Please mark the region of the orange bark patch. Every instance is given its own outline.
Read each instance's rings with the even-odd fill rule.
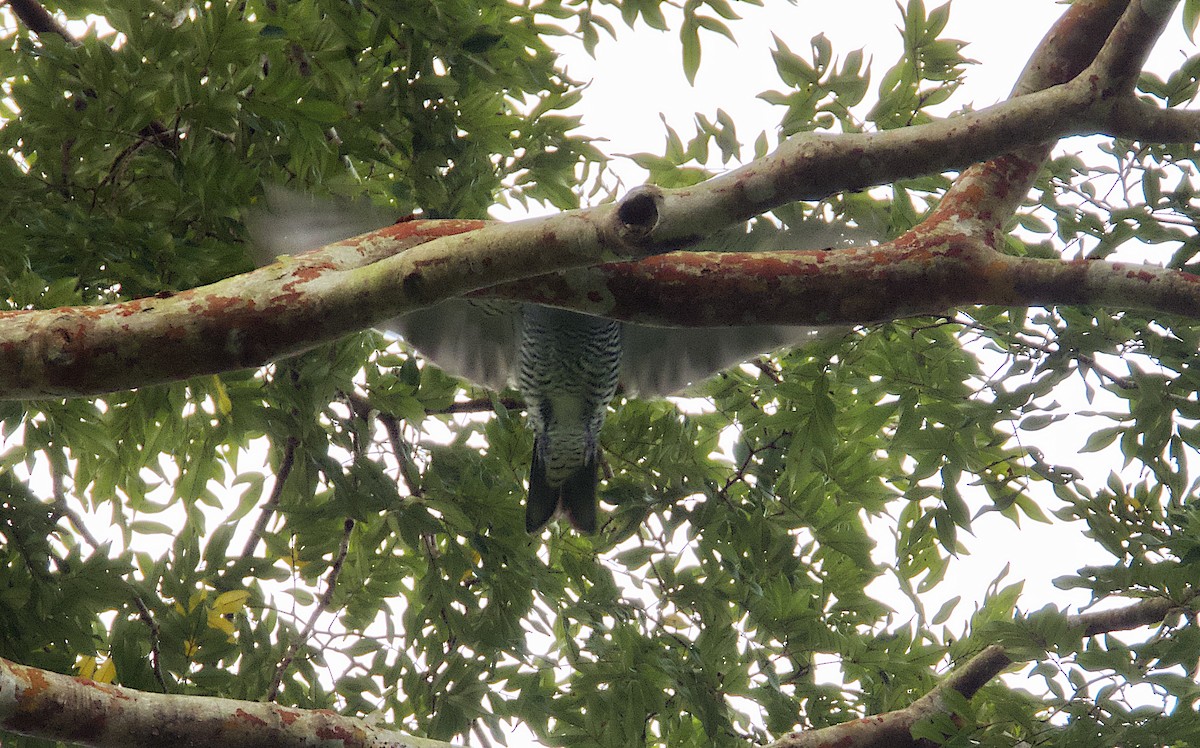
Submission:
[[[36,698],[51,688],[50,682],[46,679],[44,672],[35,668],[24,668],[17,666],[13,666],[12,669],[15,673],[21,674],[28,685],[21,695],[21,702],[27,702]]]
[[[261,718],[240,708],[235,711],[235,716],[241,721],[260,726],[266,726],[268,723]]]

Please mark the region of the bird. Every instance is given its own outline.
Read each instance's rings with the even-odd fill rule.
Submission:
[[[622,346],[620,322],[535,304],[524,304],[515,384],[525,400],[529,423],[535,435],[526,505],[526,531],[538,532],[555,514],[561,513],[577,531],[595,533],[597,521],[596,491],[598,483],[599,435],[605,416],[618,387]]]
[[[526,532],[537,533],[559,516],[580,533],[596,533],[598,523],[597,494],[600,470],[600,431],[619,386],[632,396],[666,396],[759,354],[810,341],[842,328],[784,325],[750,325],[705,329],[664,327],[623,322],[533,303],[450,299],[384,322],[380,327],[399,336],[430,361],[447,372],[499,392],[512,383],[523,397],[534,440],[525,515]],[[394,220],[386,210],[343,201],[325,201],[277,187],[266,189],[265,205],[249,212],[246,222],[260,261],[298,253],[387,226]],[[810,221],[787,230],[739,227],[721,232],[690,250],[758,251],[778,248],[809,249],[843,246],[863,238],[860,231],[832,223]]]

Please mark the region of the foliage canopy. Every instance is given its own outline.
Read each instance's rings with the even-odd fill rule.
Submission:
[[[736,745],[898,709],[931,690],[946,670],[995,642],[1036,665],[1026,678],[988,684],[951,719],[920,725],[921,735],[978,746],[1200,743],[1196,673],[1200,631],[1189,618],[1157,631],[1084,639],[1052,601],[1022,599],[1020,582],[1000,579],[925,609],[980,522],[1083,524],[1106,560],[1055,582],[1101,601],[1160,596],[1187,605],[1200,572],[1200,506],[1195,499],[1200,333],[1195,320],[1090,306],[1048,308],[980,307],[869,326],[727,372],[698,388],[703,405],[628,399],[609,416],[602,441],[612,473],[600,493],[609,515],[600,535],[524,534],[521,508],[531,443],[513,394],[478,391],[424,364],[401,344],[369,331],[267,367],[88,399],[0,403],[5,441],[0,460],[0,657],[60,672],[80,672],[142,690],[262,700],[382,718],[413,735],[503,742],[518,722],[550,745]],[[617,183],[597,133],[579,127],[584,85],[565,74],[554,50],[574,35],[596,56],[616,47],[620,23],[679,28],[684,71],[696,74],[702,39],[735,33],[738,8],[724,0],[688,1],[679,12],[651,0],[604,3],[217,1],[211,3],[66,0],[46,4],[63,19],[105,18],[76,40],[10,25],[0,56],[4,88],[0,286],[11,311],[99,303],[190,289],[252,268],[242,218],[267,184],[288,184],[320,195],[357,196],[435,218],[483,218],[494,205],[546,204],[563,210],[610,197]],[[1196,145],[1108,140],[1095,153],[1056,152],[1008,227],[1005,252],[1025,256],[1106,258],[1118,250],[1197,270]],[[780,36],[772,53],[780,81],[762,97],[780,107],[780,133],[884,131],[943,117],[969,67],[963,43],[943,36],[950,10],[911,0],[899,10],[905,56],[873,80],[865,52]],[[785,224],[817,214],[898,237],[929,215],[952,180],[937,173],[774,211]],[[717,166],[765,154],[776,136],[761,134],[745,149],[728,113],[698,114],[694,139],[668,131],[665,152],[632,157],[659,186],[699,183]],[[1141,77],[1139,93],[1172,108],[1194,101],[1200,58],[1186,57],[1173,72]],[[1110,474],[1059,459],[1056,444],[1070,428],[1090,431],[1084,449],[1124,463]],[[1072,412],[1082,396],[1095,412]]]

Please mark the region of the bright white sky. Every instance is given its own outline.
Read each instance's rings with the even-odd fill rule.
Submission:
[[[617,43],[600,44],[596,61],[566,48],[569,74],[591,83],[583,101],[585,131],[609,138],[609,153],[661,152],[663,139],[660,111],[685,139],[694,132],[691,125],[693,111],[711,116],[720,107],[734,116],[743,143],[749,145],[760,130],[774,132],[779,116],[773,107],[755,97],[763,90],[781,88],[770,54],[775,34],[794,52],[807,58],[812,37],[823,32],[840,58],[861,47],[872,61],[872,85],[900,58],[902,43],[897,29],[902,20],[894,0],[844,0],[837,2],[766,0],[766,8],[736,6],[744,19],[728,23],[738,41],[737,47],[715,33],[702,36],[704,56],[694,88],[689,86],[682,71],[677,33],[619,27]],[[968,103],[980,108],[1004,99],[1036,43],[1065,8],[1047,0],[1016,0],[1004,3],[960,3],[953,7],[945,37],[971,41],[965,54],[981,64],[972,68],[951,109]]]

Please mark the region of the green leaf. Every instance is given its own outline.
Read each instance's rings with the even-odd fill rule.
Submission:
[[[1200,0],[1186,0],[1183,4],[1182,21],[1183,28],[1189,39],[1194,41],[1194,34],[1199,20],[1200,22]]]
[[[680,39],[682,47],[682,55],[684,74],[689,83],[694,85],[695,79],[701,60],[701,49],[698,30],[700,26],[690,18],[684,25],[680,32]]]
[[[1082,453],[1095,452],[1101,451],[1111,445],[1116,439],[1128,430],[1122,426],[1116,426],[1114,427],[1106,427],[1095,432],[1089,436],[1079,451]]]
[[[961,596],[956,596],[944,602],[931,620],[932,625],[942,625],[949,619],[958,603],[961,601]]]

